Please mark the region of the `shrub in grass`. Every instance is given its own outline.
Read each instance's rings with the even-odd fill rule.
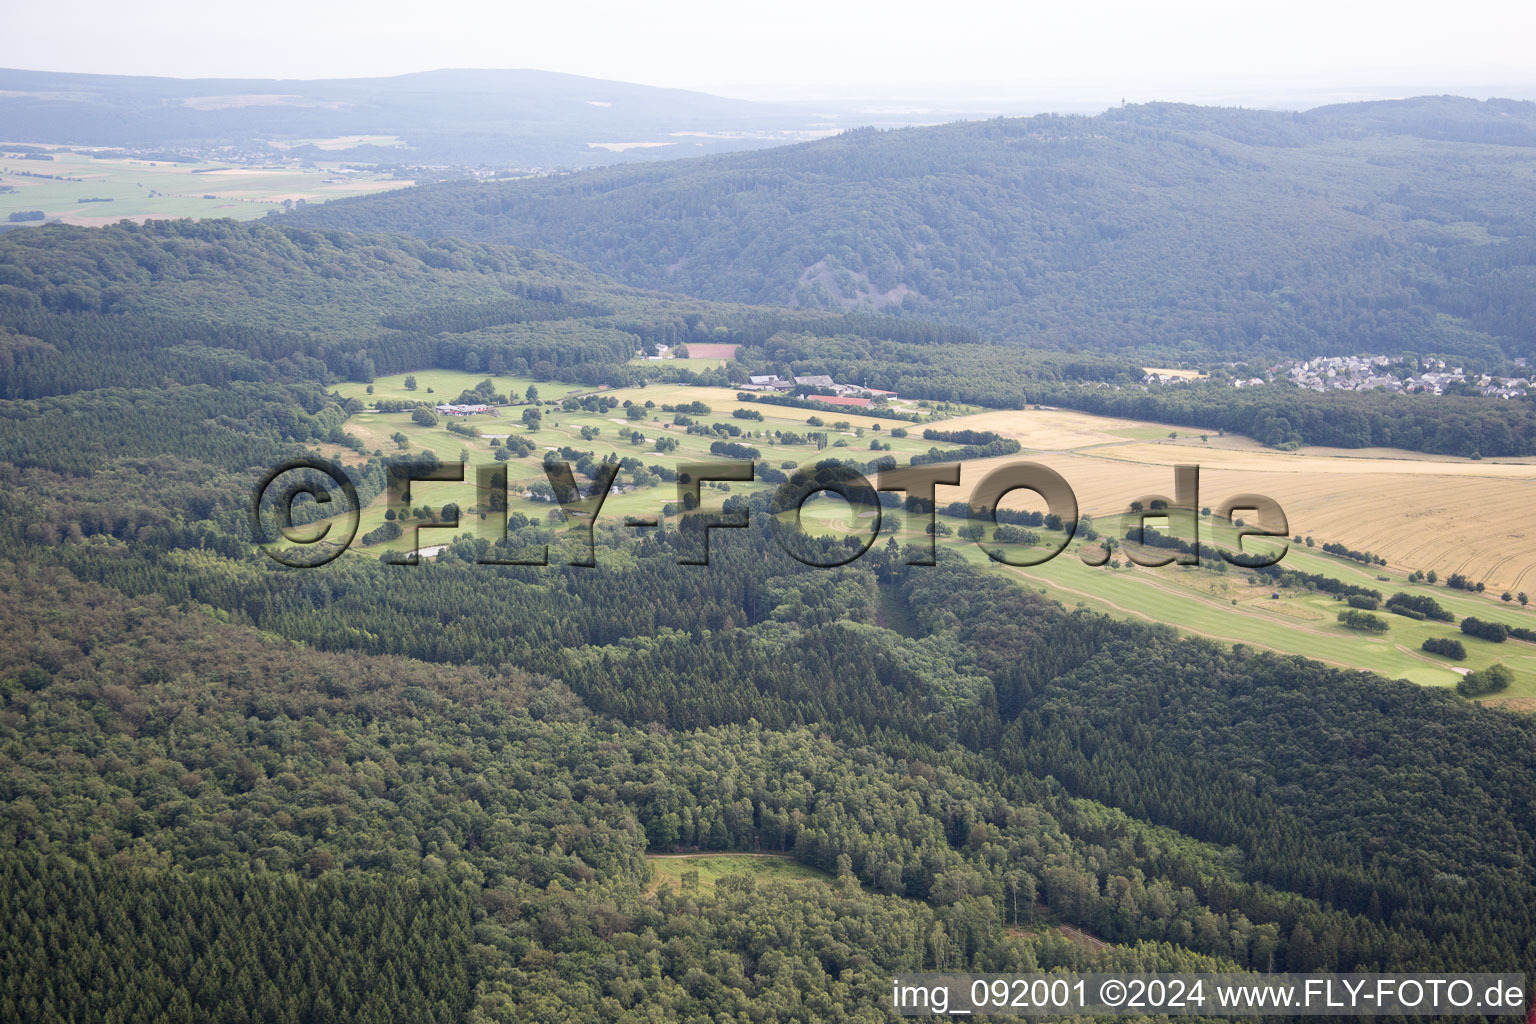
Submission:
[[[1486,669],[1470,672],[1461,679],[1456,688],[1458,693],[1467,697],[1483,696],[1505,690],[1513,681],[1513,674],[1504,664],[1496,663]]]
[[[1427,638],[1420,647],[1428,653],[1440,655],[1455,660],[1463,660],[1466,656],[1466,650],[1461,641],[1453,638],[1437,637]]]
[[[1387,622],[1376,616],[1360,610],[1350,609],[1338,613],[1338,621],[1347,628],[1364,632],[1379,633],[1384,633],[1388,631],[1389,627]]]

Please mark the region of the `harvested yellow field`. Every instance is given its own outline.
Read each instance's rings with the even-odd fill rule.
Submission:
[[[1166,426],[1135,420],[1097,416],[1057,409],[1026,410],[996,410],[944,421],[934,426],[941,430],[965,430],[993,431],[1006,437],[1017,438],[1026,449],[1037,451],[1070,451],[1090,446],[1139,440],[1150,441],[1167,438],[1176,433],[1180,438],[1193,437],[1197,443],[1202,432],[1199,428]],[[1214,440],[1214,433],[1205,433]]]
[[[1274,498],[1288,513],[1290,532],[1380,555],[1394,568],[1436,570],[1442,577],[1458,571],[1496,591],[1536,590],[1536,464],[1531,460],[1464,460],[1390,450],[1304,449],[1293,454],[1252,446],[1233,447],[1200,443],[1198,430],[1166,427],[1056,410],[991,412],[948,422],[947,427],[992,430],[1018,438],[1034,459],[1064,475],[1084,510],[1098,517],[1124,511],[1130,501],[1153,493],[1172,497],[1174,464],[1199,464],[1201,505],[1215,506],[1236,493],[1258,492]],[[965,499],[987,471],[1021,456],[963,463],[960,487],[939,490],[940,501]],[[1148,434],[1179,434],[1178,441],[1153,441]]]

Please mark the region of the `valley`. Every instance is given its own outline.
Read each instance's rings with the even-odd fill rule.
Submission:
[[[296,82],[286,91],[161,80],[112,98],[137,133],[286,123],[281,152],[326,165],[442,154],[447,182],[306,205],[278,216],[27,223],[0,233],[0,906],[0,1020],[471,1023],[890,1020],[889,979],[914,972],[1529,972],[1536,933],[1536,639],[1529,510],[1536,483],[1536,401],[1505,381],[1529,380],[1536,105],[1439,97],[1288,112],[1127,103],[1096,117],[1001,119],[827,139],[693,161],[660,161],[650,133],[695,130],[621,105],[626,96],[713,118],[711,99],[533,73],[448,71],[378,81],[391,111],[498,84],[559,89],[536,104],[559,124],[472,138],[447,118],[435,140],[399,130],[353,85]],[[952,462],[961,478],[927,502],[852,486],[856,507],[828,490],[839,477]],[[488,181],[450,155],[494,152],[559,166],[596,140],[627,167]],[[1075,493],[1077,514],[1018,489],[978,517],[979,480],[1020,461],[1050,467]],[[1254,514],[1225,498],[1266,494],[1287,514],[1284,535],[1248,539],[1249,565],[1224,560]],[[1294,387],[1287,366],[1381,368],[1342,387]],[[0,97],[0,113],[55,114],[39,77]],[[1164,508],[1178,466],[1201,470],[1190,508]],[[754,479],[684,480],[692,464],[729,460]],[[751,528],[709,530],[697,509],[747,518]]]

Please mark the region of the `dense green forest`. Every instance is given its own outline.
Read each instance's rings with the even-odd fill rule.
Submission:
[[[914,319],[722,305],[635,292],[551,257],[476,243],[321,232],[287,226],[174,223],[100,230],[30,229],[0,237],[0,320],[8,330],[0,424],[0,902],[10,926],[0,947],[0,1017],[9,1020],[233,1021],[888,1020],[883,991],[893,971],[1053,969],[1509,970],[1536,967],[1536,722],[1445,693],[1070,610],[949,554],[927,567],[891,539],[843,569],[811,569],[784,554],[766,494],[725,497],[754,527],[713,534],[709,567],[679,563],[701,540],[686,515],[642,536],[599,525],[599,568],[487,566],[490,542],[463,539],[430,564],[403,568],[360,552],[313,571],[283,568],[252,547],[245,502],[269,465],[324,444],[344,453],[365,498],[383,488],[383,460],[356,449],[333,380],[477,359],[551,376],[641,371],[615,362],[649,339],[726,338],[769,362],[838,354],[850,374],[903,365],[911,388],[983,386],[985,370],[934,365],[934,352],[968,350],[1005,372],[1004,347]],[[790,857],[814,876],[794,882],[733,874],[713,886],[658,884],[647,855],[693,850]],[[1062,383],[1127,372],[1114,361],[1051,353],[1028,364],[1034,380]],[[548,537],[544,524],[522,525],[506,544]],[[1075,943],[1060,925],[1086,930],[1108,946]]]
[[[264,382],[285,384],[285,395],[261,410],[282,436],[294,437],[292,387],[308,389],[299,407],[317,413],[326,380],[359,379],[431,366],[619,386],[657,378],[725,385],[757,372],[820,374],[917,398],[1011,408],[1034,402],[1247,434],[1262,442],[1395,447],[1458,455],[1508,456],[1536,453],[1536,403],[1471,397],[1304,392],[1284,385],[1241,391],[1215,384],[1142,391],[1139,366],[1127,357],[1030,350],[984,341],[971,329],[916,318],[725,304],[667,297],[629,289],[547,254],[481,244],[222,222],[156,222],[91,230],[57,226],[0,236],[0,397],[42,400],[90,389],[147,388],[169,381],[255,396]],[[737,359],[722,370],[699,372],[628,363],[645,346],[693,341],[738,343]],[[121,415],[201,423],[208,411],[189,414],[187,403],[226,401],[213,391],[151,392],[108,399]],[[11,461],[29,462],[60,441],[19,439],[21,409],[40,428],[69,405],[47,402],[0,411],[0,445],[27,444]],[[296,435],[344,443],[338,417]],[[143,432],[112,427],[101,442],[131,450]],[[86,460],[95,441],[88,430],[69,459]],[[239,401],[220,419],[248,418]]]
[[[1326,107],[1298,114],[1154,104],[1115,109],[1097,117],[1038,116],[882,132],[864,129],[821,141],[757,152],[500,183],[451,183],[316,206],[295,215],[302,224],[529,245],[567,255],[626,283],[715,299],[831,308],[881,308],[955,320],[1009,344],[1171,359],[1239,360],[1364,352],[1435,352],[1490,364],[1536,353],[1536,238],[1527,212],[1536,200],[1536,104],[1439,98]]]

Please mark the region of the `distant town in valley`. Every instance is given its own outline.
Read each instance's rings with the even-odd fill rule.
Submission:
[[[1527,397],[1536,381],[1532,376],[1512,376],[1468,371],[1439,357],[1395,356],[1377,355],[1319,357],[1269,368],[1266,376],[1230,376],[1227,383],[1234,388],[1248,388],[1273,383],[1290,384],[1309,391],[1379,391],[1402,394],[1471,395],[1509,399]],[[1166,384],[1179,385],[1205,379],[1205,375],[1186,371],[1149,369],[1142,378],[1142,385]],[[1512,360],[1513,367],[1526,367],[1528,361],[1523,357]]]

